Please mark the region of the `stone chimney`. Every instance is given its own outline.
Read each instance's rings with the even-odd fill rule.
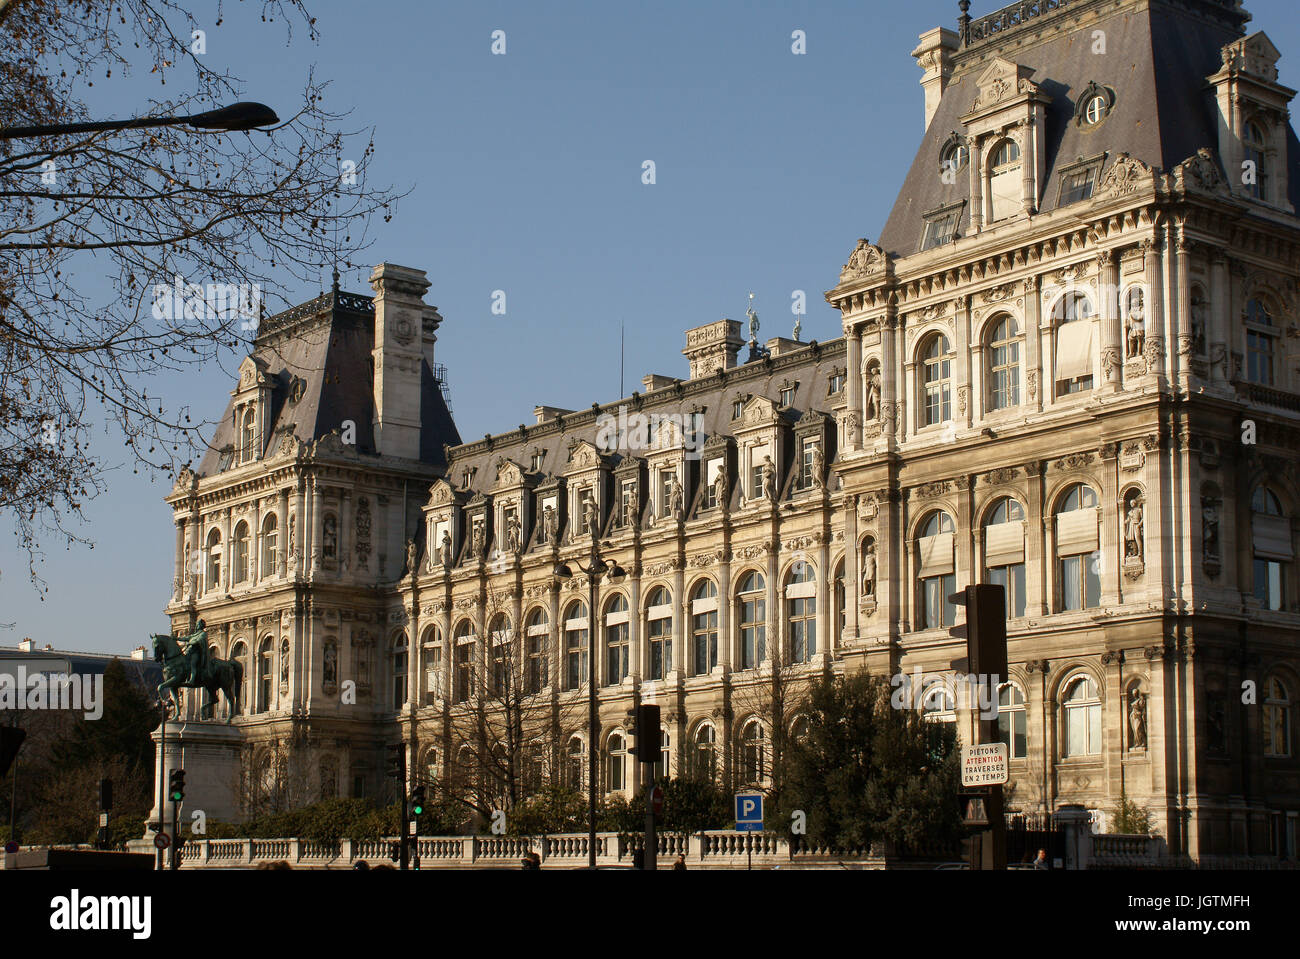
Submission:
[[[34,651],[35,643],[33,639],[29,637],[26,637],[21,640],[18,647],[20,651],[26,652],[30,652]]]
[[[720,321],[687,331],[686,349],[681,352],[689,359],[690,369],[689,378],[693,380],[713,375],[719,369],[730,369],[736,367],[738,353],[744,343],[740,333],[741,325],[739,321],[724,319]]]
[[[433,366],[435,331],[441,319],[435,308],[425,305],[422,298],[430,286],[424,271],[382,262],[373,270],[369,281],[375,292],[374,350],[374,430],[376,449],[382,455],[418,460],[420,451],[422,360]]]
[[[919,45],[911,53],[925,73],[920,82],[924,91],[925,128],[928,129],[946,87],[952,71],[952,55],[959,47],[959,36],[953,31],[940,27],[921,35]]]

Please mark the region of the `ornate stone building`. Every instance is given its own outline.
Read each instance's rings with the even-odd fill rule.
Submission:
[[[1273,45],[1234,0],[1062,0],[1007,9],[925,33],[913,54],[923,70],[925,136],[878,242],[859,241],[826,298],[843,316],[842,340],[745,342],[729,319],[687,333],[688,379],[647,376],[642,393],[579,413],[537,407],[537,423],[462,445],[439,391],[432,350],[439,314],[422,303],[423,273],[383,264],[374,271],[374,300],[335,293],[264,323],[207,460],[169,496],[177,522],[176,629],[205,617],[216,653],[245,662],[245,702],[232,727],[187,722],[180,741],[205,755],[216,814],[235,807],[236,789],[301,787],[306,799],[380,789],[384,743],[405,742],[411,768],[439,778],[504,762],[524,790],[548,777],[585,783],[587,674],[600,688],[601,739],[596,751],[605,790],[635,790],[638,770],[627,756],[632,708],[644,697],[663,706],[663,765],[741,785],[769,775],[772,745],[801,722],[779,693],[812,674],[859,670],[924,677],[923,709],[970,735],[948,595],[976,580],[1007,587],[1010,675],[1000,693],[1000,723],[1013,755],[1009,807],[1036,814],[1073,802],[1104,813],[1123,795],[1145,807],[1174,852],[1295,855],[1300,773],[1293,726],[1300,687],[1300,579],[1296,564],[1300,402],[1295,141]],[[523,738],[476,753],[462,720],[478,703],[513,700]],[[584,563],[594,543],[627,576],[600,582],[594,611],[583,577],[556,578],[556,565]],[[291,741],[311,757],[297,774],[280,758]]]

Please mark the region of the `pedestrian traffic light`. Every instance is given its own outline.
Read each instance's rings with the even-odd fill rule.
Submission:
[[[175,803],[179,803],[183,801],[184,797],[185,773],[183,769],[175,769],[171,771],[169,779],[169,792],[170,800]]]
[[[401,782],[405,782],[405,749],[404,744],[399,743],[387,746],[386,769],[387,778],[395,779]]]
[[[417,817],[422,815],[424,811],[425,797],[425,787],[422,785],[417,785],[412,790],[410,798],[411,814]]]
[[[21,746],[26,736],[26,730],[16,727],[0,727],[0,778],[5,775],[14,761]]]
[[[1006,621],[1005,588],[997,584],[979,584],[966,587],[962,592],[949,596],[949,602],[966,608],[966,623],[949,629],[950,636],[964,640],[967,648],[968,672],[979,677],[995,676],[1005,679],[1007,674]]]
[[[636,719],[635,751],[639,761],[643,763],[654,763],[659,761],[661,727],[660,706],[643,704],[637,708]]]

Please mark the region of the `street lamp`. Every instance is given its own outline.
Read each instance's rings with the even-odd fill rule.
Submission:
[[[186,125],[201,130],[236,132],[279,124],[279,118],[269,106],[254,102],[241,102],[235,104],[184,117],[146,117],[115,121],[106,121],[4,128],[0,130],[0,139],[11,139],[165,126]]]
[[[596,608],[598,579],[603,574],[615,583],[621,581],[627,574],[616,562],[604,560],[600,555],[596,534],[593,529],[590,551],[586,567],[575,563],[576,571],[588,575],[588,702],[589,714],[588,749],[589,771],[588,783],[589,845],[589,868],[596,869],[596,800],[598,785],[597,745],[600,731],[598,713],[596,654],[596,630],[599,621]],[[561,563],[553,571],[558,579],[570,579],[575,573],[569,564]]]

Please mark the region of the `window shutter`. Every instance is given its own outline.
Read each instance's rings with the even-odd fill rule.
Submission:
[[[647,620],[652,621],[671,618],[674,609],[670,603],[665,605],[649,607],[647,610]]]
[[[1285,517],[1254,515],[1252,524],[1253,542],[1253,551],[1256,556],[1277,560],[1290,560],[1294,558],[1294,553],[1289,519]]]
[[[1025,562],[1024,521],[1014,521],[1006,523],[991,525],[984,529],[985,566],[991,568],[1019,564]]]
[[[1073,555],[1097,551],[1099,544],[1098,521],[1096,508],[1091,507],[1063,513],[1056,515],[1057,555]]]
[[[1062,324],[1057,328],[1055,361],[1056,367],[1055,380],[1059,381],[1091,376],[1093,369],[1093,352],[1094,324],[1093,320],[1077,320]]]
[[[920,557],[920,574],[923,578],[933,576],[950,574],[954,572],[954,534],[950,532],[920,538],[918,542]]]
[[[816,581],[804,583],[792,583],[787,586],[785,591],[787,598],[793,599],[802,598],[814,598],[817,593],[817,585]]]

